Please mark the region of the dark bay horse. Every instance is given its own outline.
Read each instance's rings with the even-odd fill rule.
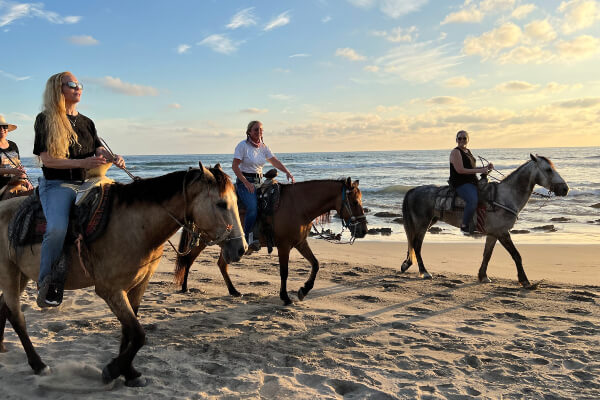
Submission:
[[[555,169],[551,161],[545,157],[530,155],[530,160],[523,164],[497,184],[496,211],[488,211],[485,223],[486,241],[482,262],[478,275],[479,281],[483,283],[492,282],[487,276],[487,267],[495,245],[498,240],[511,255],[516,265],[519,283],[526,288],[535,288],[530,283],[523,268],[521,256],[513,243],[509,232],[515,224],[518,214],[526,205],[536,184],[545,188],[559,196],[566,196],[569,189],[567,184]],[[414,188],[407,192],[403,201],[404,228],[407,236],[408,246],[407,256],[401,267],[403,273],[412,265],[415,256],[419,267],[419,277],[426,279],[431,279],[431,275],[427,272],[421,256],[421,249],[424,237],[429,227],[436,223],[438,219],[434,215],[434,201],[440,186],[427,185]],[[455,212],[444,211],[442,221],[459,228],[462,218],[462,210]]]
[[[307,239],[314,219],[335,209],[342,219],[349,227],[352,234],[359,239],[367,234],[367,223],[362,206],[362,197],[358,184],[358,180],[353,182],[348,178],[344,180],[317,180],[301,182],[290,185],[281,185],[280,204],[273,217],[274,239],[278,252],[281,282],[280,291],[280,297],[286,306],[292,303],[287,291],[288,266],[289,254],[292,248],[296,248],[302,256],[310,262],[312,268],[308,279],[298,291],[298,299],[302,301],[312,288],[319,268],[319,263],[309,246]],[[181,284],[183,293],[187,291],[187,279],[191,266],[204,247],[199,246],[186,255],[177,257],[175,269],[175,280],[177,284]],[[236,296],[242,295],[234,287],[228,273],[228,264],[221,254],[217,263],[231,296]],[[179,247],[181,251],[189,240],[187,232],[182,232]],[[261,245],[265,246],[264,238],[261,238]]]
[[[75,245],[69,248],[71,263],[64,289],[77,289],[92,286],[121,322],[122,332],[119,354],[103,369],[102,378],[107,383],[123,374],[128,386],[143,386],[145,381],[132,365],[135,355],[145,342],[145,333],[136,316],[142,296],[161,258],[164,243],[182,226],[189,230],[192,222],[201,242],[220,244],[223,258],[228,262],[239,260],[247,248],[238,214],[235,190],[228,177],[219,167],[207,169],[200,165],[199,169],[175,172],[155,178],[139,180],[129,184],[113,184],[112,213],[104,234],[89,245],[85,271],[80,264]],[[36,352],[27,333],[25,321],[19,298],[29,280],[37,280],[40,261],[40,244],[18,248],[13,247],[6,228],[25,197],[0,201],[0,246],[0,352],[6,351],[3,343],[5,323],[8,319],[21,340],[30,365],[36,374],[49,374],[49,369]]]

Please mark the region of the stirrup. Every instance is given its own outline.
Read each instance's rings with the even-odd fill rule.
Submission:
[[[41,308],[57,307],[62,303],[57,300],[46,299],[51,285],[51,275],[48,275],[43,279],[41,284],[39,284],[38,293],[36,301],[37,305]]]

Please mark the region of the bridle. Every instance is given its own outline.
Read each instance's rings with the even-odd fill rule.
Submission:
[[[215,238],[211,239],[207,232],[199,229],[192,220],[189,219],[187,213],[187,186],[197,180],[199,176],[195,176],[189,183],[186,182],[189,174],[192,168],[189,168],[184,176],[182,189],[185,213],[182,222],[163,206],[163,208],[170,217],[185,231],[190,235],[190,239],[186,244],[186,249],[182,252],[177,250],[169,239],[168,242],[174,250],[178,256],[184,256],[190,253],[193,248],[203,245],[204,247],[214,245],[221,245],[232,240],[241,238],[241,236],[235,237],[230,237],[234,226],[231,224],[226,224],[224,230]]]

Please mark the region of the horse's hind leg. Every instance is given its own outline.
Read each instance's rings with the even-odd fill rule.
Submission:
[[[414,239],[413,246],[416,258],[418,263],[419,269],[419,277],[423,279],[432,279],[431,275],[426,269],[421,255],[421,251],[424,237],[427,231],[426,229],[417,234]]]
[[[26,285],[28,279],[24,279],[21,273],[17,273],[11,276],[11,282],[8,282],[8,285],[3,286],[3,295],[1,296],[0,309],[1,318],[6,318],[11,324],[18,336],[26,353],[29,364],[36,374],[44,374],[49,372],[49,368],[41,359],[34,348],[26,329],[26,325],[23,312],[21,311],[20,296]]]
[[[4,342],[4,336],[6,321],[8,317],[9,313],[9,309],[4,300],[4,295],[0,295],[0,353],[7,351]],[[23,274],[21,274],[21,279],[19,291],[19,296],[23,292],[27,285],[29,279]]]
[[[292,300],[289,297],[287,290],[288,266],[289,261],[289,257],[290,247],[282,247],[278,246],[278,252],[280,268],[280,276],[281,280],[280,291],[280,298],[284,303],[284,305],[288,305],[292,304]]]
[[[528,288],[532,286],[529,281],[525,273],[522,263],[522,259],[511,238],[508,232],[506,234],[498,238],[500,242],[510,254],[514,261],[515,262],[518,274],[518,281],[523,287]]]
[[[235,288],[232,282],[228,273],[228,265],[223,256],[221,251],[219,258],[217,263],[223,278],[228,289],[230,295],[236,297],[240,297],[241,293]]]
[[[303,287],[298,290],[298,296],[299,300],[303,300],[304,298],[309,292],[313,287],[319,268],[319,263],[309,246],[307,241],[305,240],[299,244],[295,246],[302,256],[310,262],[311,266],[311,271],[310,275],[308,279],[305,283]]]
[[[491,281],[487,275],[487,267],[497,240],[496,236],[488,235],[487,234],[482,263],[478,273],[478,279],[480,283],[491,283]]]
[[[413,248],[409,245],[409,249],[407,251],[407,255],[405,261],[402,263],[401,268],[401,272],[406,272],[413,263],[413,260],[414,252]]]

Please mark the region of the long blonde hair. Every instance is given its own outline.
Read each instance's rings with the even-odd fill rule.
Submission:
[[[46,146],[48,152],[51,157],[64,159],[69,157],[69,146],[74,143],[78,143],[77,136],[70,122],[67,117],[65,99],[62,90],[62,80],[65,75],[72,75],[70,72],[67,71],[53,75],[49,78],[47,82],[43,97],[43,112],[46,116],[45,121],[47,132],[48,132]]]

